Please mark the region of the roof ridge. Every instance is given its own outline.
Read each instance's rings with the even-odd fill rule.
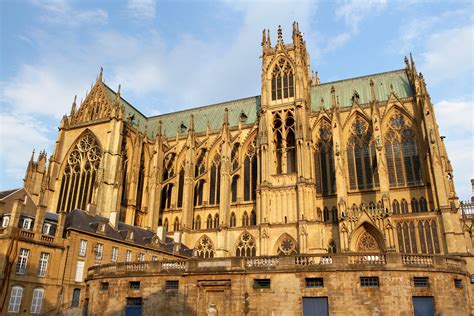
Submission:
[[[311,87],[311,88],[320,86],[343,82],[347,81],[360,79],[367,78],[379,75],[389,74],[390,73],[394,73],[402,71],[405,71],[404,67],[400,69],[394,70],[377,73],[349,78],[333,81],[322,83],[319,84]]]

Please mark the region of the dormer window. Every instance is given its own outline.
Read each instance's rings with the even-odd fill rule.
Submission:
[[[293,72],[292,67],[289,62],[284,60],[285,59],[280,59],[278,63],[275,66],[272,73],[271,89],[272,93],[272,101],[294,97],[294,85]]]
[[[52,226],[50,223],[45,223],[43,226],[42,234],[45,235],[50,235]]]
[[[99,223],[98,227],[98,231],[104,233],[105,233],[106,224],[104,223]]]
[[[248,118],[246,114],[242,111],[240,114],[240,122],[244,123],[245,121],[246,123],[247,118]]]
[[[182,122],[180,125],[180,133],[185,133],[187,130],[187,126]]]
[[[10,218],[9,216],[3,216],[2,223],[2,227],[4,228],[8,227]]]
[[[23,220],[22,227],[23,229],[30,230],[32,225],[32,219],[27,218]]]

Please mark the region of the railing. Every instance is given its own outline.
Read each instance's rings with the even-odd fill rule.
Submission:
[[[33,239],[34,237],[34,232],[26,230],[22,230],[24,229],[20,230],[20,236],[26,238]]]
[[[202,273],[202,269],[212,268],[215,272],[238,271],[264,272],[269,270],[280,271],[288,270],[297,271],[311,271],[339,269],[376,269],[382,267],[386,269],[399,269],[417,267],[424,267],[435,268],[443,270],[466,269],[466,262],[462,258],[439,255],[386,253],[338,253],[336,254],[318,254],[287,256],[247,257],[230,257],[201,259],[193,258],[185,260],[148,261],[140,262],[126,262],[105,264],[91,267],[88,272],[88,277],[92,278],[99,275],[124,274],[161,274]]]
[[[402,255],[402,263],[406,265],[410,265],[427,266],[433,266],[434,262],[432,256],[420,255]]]
[[[467,201],[465,202],[460,202],[460,207],[463,219],[474,219],[474,202],[471,202]]]
[[[41,240],[46,242],[50,242],[50,243],[54,242],[54,236],[45,235],[41,235]]]
[[[387,263],[386,260],[386,256],[382,254],[369,254],[365,255],[348,255],[348,263],[351,264],[376,265],[384,265]]]

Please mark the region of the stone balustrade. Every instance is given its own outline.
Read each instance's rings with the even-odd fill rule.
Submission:
[[[34,232],[27,230],[25,230],[21,229],[20,232],[20,237],[31,239],[34,239],[35,234],[34,233]]]
[[[428,267],[447,271],[452,269],[465,270],[466,264],[462,258],[437,255],[427,255],[388,253],[372,254],[350,253],[339,253],[337,254],[321,254],[299,255],[284,257],[271,256],[246,258],[236,257],[229,257],[206,259],[168,260],[158,261],[114,263],[90,267],[88,274],[89,278],[111,275],[156,274],[168,274],[201,273],[205,271],[222,272],[234,271],[239,272],[249,271],[255,273],[269,271],[285,271],[289,270],[300,271],[326,271],[342,269],[353,269],[357,270],[366,269],[372,270],[383,267],[383,269],[412,269],[417,267],[424,268]]]

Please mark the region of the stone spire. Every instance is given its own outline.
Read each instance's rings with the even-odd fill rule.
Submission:
[[[334,86],[331,86],[331,90],[332,102],[332,106],[333,108],[336,107],[336,99],[335,90]]]
[[[77,95],[75,95],[74,98],[71,108],[70,116],[73,116],[76,112],[76,105]]]
[[[283,46],[284,44],[283,42],[282,29],[280,24],[278,27],[277,34],[278,32],[278,37],[277,46]]]

